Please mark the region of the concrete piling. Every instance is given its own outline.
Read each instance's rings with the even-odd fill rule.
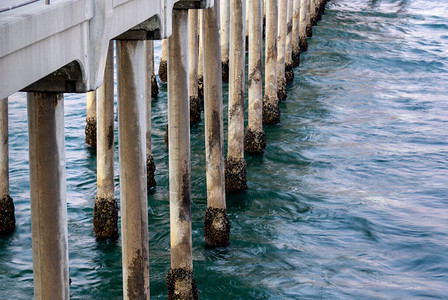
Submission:
[[[151,141],[151,99],[152,91],[151,76],[153,72],[154,68],[152,57],[153,49],[153,41],[148,40],[143,42],[144,44],[144,50],[146,71],[145,76],[145,109],[146,113],[145,117],[146,121],[146,150],[147,190],[156,186],[155,175],[156,168],[154,160],[151,149],[152,144]]]
[[[154,65],[155,67],[154,60],[154,43],[151,39],[147,42],[150,44],[149,47],[151,49],[151,53],[150,53],[152,65],[151,82],[151,96],[152,98],[156,98],[158,97],[159,89],[157,81],[155,74],[155,70]]]
[[[223,121],[222,82],[220,58],[221,56],[219,44],[219,2],[215,0],[215,5],[211,8],[203,10],[203,24],[202,22],[203,31],[204,67],[205,125],[206,161],[207,197],[207,209],[204,222],[204,234],[206,244],[211,247],[221,247],[229,244],[230,236],[230,225],[226,210],[225,189],[225,181],[223,143]]]
[[[299,43],[300,51],[307,51],[308,47],[307,36],[307,25],[306,21],[307,11],[307,5],[306,7],[307,0],[300,0],[300,4],[299,29]]]
[[[307,37],[312,37],[312,32],[311,15],[311,0],[306,0],[306,31]]]
[[[15,212],[13,200],[10,196],[9,189],[9,161],[8,128],[8,99],[6,98],[0,100],[0,234],[9,234],[13,232],[15,228]]]
[[[317,24],[316,7],[316,5],[315,0],[310,0],[310,21],[312,26],[316,26]]]
[[[267,14],[266,19],[266,35],[265,58],[265,94],[263,102],[263,110],[262,115],[264,124],[276,124],[280,122],[280,113],[277,89],[277,47],[278,25],[278,4],[277,0],[266,0],[266,10]]]
[[[198,64],[198,92],[201,105],[202,107],[204,104],[204,88],[203,81],[204,67],[203,46],[203,32],[202,28],[203,18],[203,10],[199,10],[199,44],[198,57],[199,59]]]
[[[221,48],[222,70],[222,81],[228,84],[229,80],[229,45],[230,23],[230,1],[229,0],[225,1],[220,1],[220,22],[221,36],[220,34],[221,40]]]
[[[190,105],[190,123],[193,124],[199,123],[201,120],[201,109],[202,105],[199,98],[198,83],[198,50],[199,45],[198,32],[198,10],[188,10],[188,39],[189,47],[188,45],[189,53],[189,83]]]
[[[93,222],[95,236],[102,238],[108,238],[114,240],[118,238],[118,206],[114,196],[114,77],[113,42],[111,41],[109,45],[105,69],[103,84],[97,91],[97,107],[98,111],[97,120],[98,124],[97,141],[97,195],[95,199]]]
[[[166,83],[167,81],[167,39],[163,39],[161,44],[162,48],[162,53],[160,62],[159,66],[159,70],[158,73],[160,81]]]
[[[292,41],[292,66],[295,67],[299,66],[300,62],[300,44],[299,40],[300,16],[300,0],[293,0],[293,10]]]
[[[119,122],[120,192],[121,214],[122,250],[123,278],[123,287],[124,299],[149,299],[149,270],[147,188],[146,153],[145,130],[146,126],[145,113],[145,83],[146,69],[144,57],[144,46],[143,41],[137,41],[117,40],[117,58]]]
[[[225,185],[226,191],[239,191],[247,189],[246,163],[244,159],[244,101],[245,79],[245,54],[244,43],[245,39],[244,22],[244,0],[230,0],[230,6],[231,14],[230,19],[231,23],[230,36],[230,78],[229,87],[228,118],[228,149],[227,158],[225,164]]]
[[[96,125],[97,127],[96,121],[97,123],[96,116],[96,91],[92,91],[87,93],[87,115],[86,119],[85,136],[85,143],[89,145],[94,148],[96,148],[96,140],[97,130]]]
[[[258,0],[250,0],[248,9],[250,13],[249,22],[249,94],[248,117],[248,126],[247,126],[244,138],[244,151],[251,153],[262,153],[266,146],[266,138],[262,126],[263,111],[262,84],[262,51],[263,47],[262,24],[262,17],[263,11],[261,7],[262,3]]]
[[[292,83],[294,78],[293,66],[292,53],[292,37],[293,15],[293,1],[295,0],[288,0],[287,13],[287,26],[285,52],[285,75],[286,83]]]
[[[278,8],[278,33],[277,56],[277,82],[278,88],[277,92],[279,100],[286,100],[287,96],[286,91],[285,60],[286,48],[287,21],[287,16],[288,0],[280,0]]]
[[[62,93],[29,92],[27,98],[29,146],[31,211],[33,256],[34,293],[35,299],[69,299],[69,276],[66,189],[66,167],[64,129],[64,105]]]
[[[188,10],[173,10],[173,33],[168,39],[168,113],[169,135],[169,163],[170,217],[171,257],[171,268],[166,276],[168,293],[168,299],[198,299],[198,293],[193,272],[192,249],[191,214],[191,178],[190,155],[190,141],[188,63]],[[221,65],[220,58],[217,62]],[[217,46],[219,47],[219,40]]]

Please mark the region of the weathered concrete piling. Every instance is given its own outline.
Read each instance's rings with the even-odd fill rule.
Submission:
[[[117,40],[117,58],[119,121],[120,186],[121,218],[122,246],[123,284],[124,299],[149,299],[149,266],[147,200],[147,187],[145,127],[145,87],[144,87],[146,72],[143,41]]]
[[[305,51],[308,49],[307,32],[307,25],[306,21],[307,11],[307,5],[306,7],[307,0],[300,0],[300,4],[299,27],[299,43],[300,51]]]
[[[146,114],[145,113],[146,124],[146,151],[147,189],[149,189],[156,186],[155,175],[156,168],[152,154],[151,149],[152,144],[151,141],[151,103],[152,87],[151,83],[154,66],[152,57],[153,49],[153,41],[144,41],[144,56],[146,69],[145,74],[145,81],[144,85],[146,90],[145,91],[145,108]]]
[[[280,111],[278,102],[277,69],[277,58],[278,14],[278,4],[277,0],[266,0],[266,36],[265,59],[265,94],[263,104],[263,124],[276,124],[280,122]]]
[[[154,43],[151,39],[147,42],[151,45],[149,47],[151,50],[151,54],[150,52],[152,63],[151,84],[151,96],[152,98],[156,98],[158,96],[159,90],[158,84],[157,81],[155,74],[154,61]]]
[[[8,98],[0,99],[0,234],[9,234],[13,232],[15,228],[15,212],[13,200],[10,196],[9,189],[9,156],[8,133]]]
[[[64,120],[64,105],[62,93],[29,92],[27,101],[28,119],[31,202],[31,210],[33,257],[34,294],[35,299],[70,299],[69,288],[68,239],[66,194]]]
[[[160,81],[166,83],[167,81],[167,39],[163,39],[161,44],[162,50],[161,61],[160,59],[159,69],[158,73]]]
[[[221,35],[220,33],[221,39],[221,49],[222,71],[222,81],[227,83],[229,80],[229,45],[230,23],[230,1],[229,0],[225,1],[220,1],[220,23]]]
[[[222,91],[222,79],[220,57],[221,57],[219,39],[219,1],[215,1],[215,5],[211,8],[203,10],[203,21],[202,25],[203,35],[204,67],[205,125],[206,161],[207,197],[207,209],[204,222],[204,231],[205,241],[208,246],[215,247],[225,246],[229,244],[230,234],[230,225],[226,210],[225,189],[225,183],[223,143],[223,114]]]
[[[293,1],[295,0],[288,0],[287,13],[287,28],[286,35],[285,58],[285,75],[286,83],[292,83],[294,78],[293,66],[292,53],[292,37],[293,15]]]
[[[231,12],[230,19],[231,24],[230,33],[230,73],[228,115],[228,151],[225,166],[225,185],[226,191],[239,191],[247,189],[246,163],[244,159],[244,97],[245,75],[245,54],[244,43],[245,39],[244,22],[244,0],[230,0],[230,7]]]
[[[307,37],[312,37],[312,32],[311,15],[311,1],[313,0],[306,0],[306,31]]]
[[[262,50],[263,46],[262,25],[262,13],[261,4],[263,3],[258,0],[250,0],[249,3],[249,59],[249,94],[248,117],[248,126],[247,126],[244,138],[244,151],[251,153],[262,153],[266,146],[266,138],[262,126],[263,111],[262,84]]]
[[[170,207],[171,266],[166,276],[168,293],[168,299],[198,299],[198,293],[193,272],[192,247],[191,218],[191,178],[190,155],[190,139],[188,65],[188,12],[184,10],[173,10],[173,33],[168,39],[168,107],[169,141],[169,171]],[[217,63],[221,64],[220,58]]]
[[[199,10],[199,43],[198,58],[199,58],[198,65],[198,92],[200,101],[202,107],[204,104],[204,86],[203,81],[204,67],[203,46],[203,31],[202,27],[203,19],[203,10]]]
[[[300,44],[299,39],[300,17],[300,0],[293,0],[293,11],[292,32],[292,41],[291,39],[292,45],[292,66],[295,67],[299,66],[300,62]]]
[[[92,91],[87,93],[87,115],[86,119],[85,136],[85,143],[89,145],[94,148],[96,148],[96,140],[97,130],[96,125],[97,127],[96,121],[97,123],[96,116],[96,91]]]
[[[310,21],[312,26],[316,26],[317,24],[316,6],[315,0],[310,0]]]
[[[198,10],[188,10],[188,24],[189,56],[189,82],[190,104],[190,123],[193,124],[201,122],[201,108],[202,106],[200,98],[199,100],[198,81],[198,54],[199,49],[198,28]]]
[[[278,88],[277,92],[279,100],[286,100],[287,96],[286,91],[285,62],[286,42],[287,26],[287,22],[284,21],[287,20],[287,14],[288,0],[280,0],[278,8],[278,33],[277,56],[277,82]]]
[[[94,233],[96,237],[113,239],[118,239],[118,206],[114,196],[114,81],[113,42],[110,42],[106,62],[103,84],[97,91],[97,107],[98,111],[97,120],[98,129],[97,134],[97,195],[95,199],[93,222],[94,226]]]

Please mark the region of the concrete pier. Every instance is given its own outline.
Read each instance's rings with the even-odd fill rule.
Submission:
[[[312,37],[312,32],[311,15],[311,0],[306,0],[306,31],[307,37]]]
[[[97,123],[96,116],[96,91],[92,91],[87,93],[87,115],[86,119],[85,136],[85,143],[89,145],[94,148],[96,148],[96,140],[97,130],[96,125],[97,127],[96,121]]]
[[[295,67],[299,66],[300,62],[300,44],[299,40],[300,18],[300,1],[302,0],[293,0],[293,13],[292,34],[292,66]]]
[[[262,3],[258,0],[250,0],[249,3],[249,56],[249,93],[248,116],[248,126],[247,126],[244,138],[244,151],[251,153],[262,153],[266,146],[266,138],[262,126],[263,111],[262,84],[262,51],[263,47],[262,24],[262,15],[263,11],[261,7]]]
[[[265,94],[263,104],[263,124],[276,124],[280,122],[280,113],[277,89],[277,48],[278,26],[278,4],[277,0],[266,0],[266,35],[265,58]]]
[[[114,196],[114,99],[114,49],[113,42],[110,42],[107,57],[104,75],[103,85],[97,91],[97,154],[97,195],[95,199],[93,223],[95,236],[102,238],[109,238],[114,240],[118,238],[118,206]]]
[[[201,110],[202,106],[201,102],[199,98],[198,83],[198,64],[199,60],[198,53],[199,49],[198,26],[198,10],[189,10],[188,14],[188,33],[189,47],[188,45],[189,53],[189,83],[190,105],[190,123],[193,124],[199,123],[201,120]]]
[[[149,49],[151,49],[151,53],[150,53],[152,64],[151,83],[151,97],[153,98],[157,98],[159,93],[159,89],[157,81],[155,74],[154,53],[154,42],[151,40],[148,41],[149,45]]]
[[[228,245],[230,237],[230,225],[226,210],[225,189],[225,181],[223,143],[223,109],[221,65],[220,60],[221,55],[219,41],[219,1],[215,1],[215,7],[203,10],[203,21],[202,25],[203,31],[204,68],[205,127],[206,161],[207,197],[207,209],[204,222],[204,234],[206,244],[211,247],[219,247]]]
[[[225,1],[220,1],[220,23],[221,35],[220,33],[221,39],[221,48],[222,70],[222,81],[228,84],[229,80],[229,49],[230,27],[230,0]]]
[[[286,100],[287,97],[286,90],[285,61],[286,47],[287,21],[287,16],[288,0],[280,0],[278,8],[278,27],[277,62],[277,82],[278,88],[277,92],[279,100]]]
[[[149,273],[148,228],[146,155],[145,130],[146,126],[145,115],[145,84],[146,67],[144,61],[144,48],[143,41],[135,41],[117,40],[117,60],[119,120],[119,141],[120,175],[121,228],[122,235],[123,299],[149,299]]]
[[[15,212],[13,200],[10,196],[9,189],[9,167],[8,122],[8,98],[0,99],[0,234],[9,234],[13,232],[15,228]]]
[[[285,75],[286,81],[288,84],[293,82],[294,76],[293,68],[292,51],[292,35],[293,15],[294,11],[293,10],[293,2],[296,0],[288,0],[287,15],[287,30],[285,52]]]
[[[245,0],[230,0],[230,7],[231,13],[230,20],[231,24],[230,33],[230,74],[228,108],[228,151],[225,166],[225,185],[226,191],[239,191],[247,189],[246,163],[244,159],[244,101],[245,79],[245,55],[244,42],[245,38],[243,9]]]
[[[161,44],[162,48],[162,53],[160,62],[159,66],[159,70],[158,73],[160,81],[166,83],[167,81],[167,39],[163,39]]]
[[[145,89],[145,104],[146,134],[146,152],[147,188],[148,189],[152,188],[156,186],[155,175],[156,168],[151,148],[152,144],[151,139],[151,116],[152,84],[151,84],[154,67],[152,56],[153,50],[153,40],[144,40],[144,57],[146,69],[145,72],[145,81],[144,85]]]
[[[66,192],[66,167],[64,131],[64,102],[62,93],[29,92],[27,104],[28,108],[29,155],[30,167],[31,211],[33,258],[34,293],[35,299],[70,299],[69,286],[68,239]]]
[[[168,293],[168,299],[198,299],[198,293],[193,272],[192,247],[191,216],[191,178],[190,155],[190,129],[189,114],[188,53],[188,12],[184,10],[173,10],[173,31],[172,36],[168,38],[168,66],[169,70],[168,89],[168,113],[169,135],[169,163],[170,217],[171,259],[171,268],[166,276]],[[217,59],[217,63],[221,64],[221,60]]]
[[[307,25],[306,21],[307,11],[307,5],[306,7],[307,0],[300,0],[300,5],[299,26],[299,43],[300,51],[307,51],[308,47],[307,36]]]

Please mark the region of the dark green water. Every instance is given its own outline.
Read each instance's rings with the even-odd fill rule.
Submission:
[[[288,89],[288,101],[281,103],[282,121],[281,125],[265,127],[268,143],[264,156],[247,156],[249,189],[246,193],[226,195],[231,223],[231,245],[225,249],[210,250],[204,247],[202,224],[206,206],[204,138],[203,124],[192,127],[192,197],[194,269],[201,299],[448,299],[448,2],[431,0],[335,0],[328,4],[326,12],[309,42],[309,51],[301,56],[301,66],[295,70],[295,82]],[[72,299],[122,299],[121,244],[97,241],[93,236],[92,222],[94,197],[96,193],[96,156],[84,143],[85,95],[66,95],[66,130],[67,188],[71,290]],[[25,94],[15,94],[10,99],[10,151],[11,193],[16,205],[17,230],[9,238],[0,237],[0,299],[31,299],[33,294],[26,101]],[[168,159],[163,140],[167,109],[166,86],[161,86],[161,94],[153,103],[153,148],[157,169],[157,187],[148,195],[151,287],[151,299],[166,299],[165,274],[169,268]],[[116,175],[116,196],[119,200],[119,183]]]

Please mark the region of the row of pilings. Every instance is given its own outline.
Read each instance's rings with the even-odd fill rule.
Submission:
[[[279,102],[286,99],[286,85],[293,81],[293,68],[300,64],[300,52],[308,50],[307,37],[311,37],[312,29],[323,12],[327,0],[232,0],[228,1],[215,1],[215,7],[203,10],[173,10],[173,34],[162,42],[162,57],[159,68],[159,81],[168,83],[168,118],[166,140],[169,153],[169,186],[171,253],[171,267],[166,277],[169,299],[198,299],[198,293],[193,272],[191,220],[190,124],[201,122],[201,110],[204,110],[207,193],[207,208],[204,220],[205,244],[210,247],[226,247],[230,240],[230,225],[226,209],[226,191],[241,191],[247,189],[245,153],[262,154],[267,143],[262,124],[278,124],[281,118]],[[147,191],[155,186],[154,173],[156,168],[151,152],[151,98],[157,96],[158,90],[154,69],[154,49],[152,41],[116,40],[118,100],[120,193],[123,278],[123,298],[128,299],[149,299],[149,265],[147,203]],[[28,92],[27,99],[30,166],[34,291],[35,299],[69,299],[68,236],[65,180],[64,103],[62,93]],[[119,237],[118,222],[118,206],[114,196],[114,45],[110,41],[103,84],[97,91],[87,94],[86,142],[97,150],[97,195],[95,199],[93,220],[94,232],[97,237],[114,240]],[[15,225],[14,206],[9,190],[8,149],[8,101],[4,98],[0,103],[0,234],[13,233]],[[223,102],[222,81],[229,83],[228,116],[228,152],[224,160]],[[246,48],[248,52],[248,126],[244,130],[244,105]],[[264,98],[263,93],[263,39],[264,43]]]

